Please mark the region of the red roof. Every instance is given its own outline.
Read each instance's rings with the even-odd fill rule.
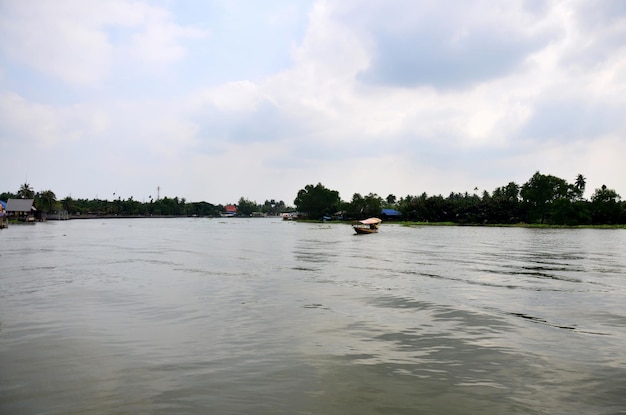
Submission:
[[[225,210],[230,213],[236,213],[237,211],[237,209],[235,205],[230,204],[225,206]]]

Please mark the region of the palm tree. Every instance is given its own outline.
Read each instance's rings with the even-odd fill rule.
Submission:
[[[586,185],[586,179],[582,174],[578,174],[577,178],[575,183],[577,188],[584,190],[584,189]]]
[[[586,183],[586,179],[582,174],[578,174],[575,181],[575,187],[577,191],[579,199],[583,197],[582,196],[585,190]]]
[[[46,212],[50,212],[54,210],[57,201],[56,196],[51,190],[46,190],[38,194],[39,204],[40,209]]]
[[[26,182],[20,186],[20,188],[17,193],[18,196],[25,199],[33,199],[35,195],[33,190],[31,186]]]

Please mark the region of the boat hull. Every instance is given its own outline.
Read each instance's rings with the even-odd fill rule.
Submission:
[[[352,227],[354,228],[356,234],[367,234],[376,233],[379,231],[376,229],[372,229],[368,227],[361,227],[356,226]]]

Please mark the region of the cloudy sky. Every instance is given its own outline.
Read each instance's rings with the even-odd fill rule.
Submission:
[[[626,198],[626,2],[622,0],[509,1],[453,0],[341,0],[150,0],[0,0],[0,191],[16,191],[26,179],[36,191],[52,189],[58,197],[148,200],[159,195],[226,205],[242,197],[260,202],[273,198],[291,204],[300,188],[320,182],[349,202],[354,193],[404,196],[492,190],[513,181],[522,185],[537,171],[573,182],[579,173],[587,177],[587,198],[604,183]]]

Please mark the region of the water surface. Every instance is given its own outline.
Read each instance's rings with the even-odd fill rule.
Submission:
[[[0,232],[0,413],[15,414],[421,414],[626,414],[626,230],[453,227],[406,227],[384,224],[378,234],[355,236],[348,225],[285,222],[273,219],[194,219],[78,220],[11,227]]]

